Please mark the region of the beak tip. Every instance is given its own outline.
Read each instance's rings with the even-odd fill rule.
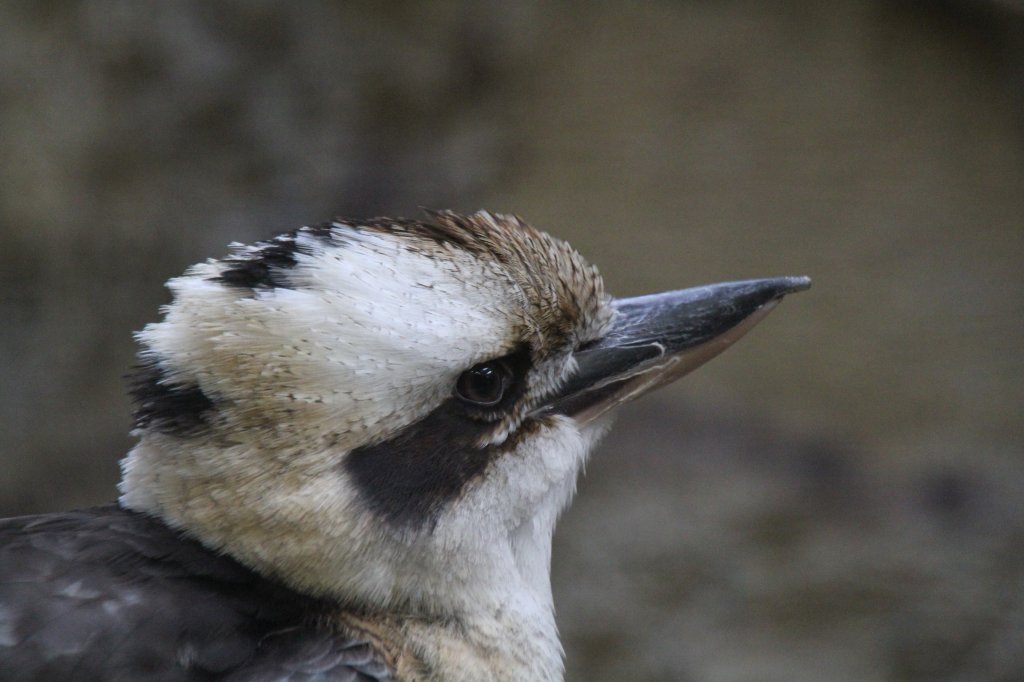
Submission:
[[[807,276],[792,276],[790,277],[783,277],[778,279],[777,297],[780,298],[788,294],[806,290],[810,288],[812,284],[811,278]]]

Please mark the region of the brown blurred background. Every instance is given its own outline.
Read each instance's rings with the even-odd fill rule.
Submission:
[[[118,460],[130,446],[130,409],[121,377],[134,361],[131,333],[157,317],[165,279],[236,241],[248,241],[334,216],[415,215],[419,206],[512,212],[568,240],[602,268],[611,291],[624,295],[755,276],[811,274],[815,288],[788,300],[741,344],[684,382],[627,409],[592,463],[556,539],[555,590],[571,680],[1022,680],[1024,672],[1024,2],[878,0],[601,3],[60,2],[0,2],[0,508],[5,515],[99,503],[114,498]]]

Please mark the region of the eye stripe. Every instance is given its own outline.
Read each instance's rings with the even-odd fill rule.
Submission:
[[[468,481],[482,473],[495,452],[493,448],[478,446],[479,441],[494,425],[469,418],[463,405],[455,399],[448,399],[426,417],[404,429],[388,441],[355,449],[345,457],[344,466],[355,482],[362,498],[370,508],[395,526],[417,528],[430,523],[449,502],[457,498]]]
[[[528,423],[520,424],[516,433],[500,445],[488,444],[499,423],[510,414],[523,397],[531,360],[529,347],[524,344],[508,355],[471,367],[464,375],[485,365],[502,366],[507,383],[495,404],[482,404],[468,401],[456,395],[446,400],[425,417],[401,430],[389,440],[355,449],[346,455],[343,466],[355,482],[361,497],[370,509],[397,527],[419,528],[434,522],[441,511],[461,494],[467,483],[483,474],[489,463],[513,445],[518,434],[532,428]]]

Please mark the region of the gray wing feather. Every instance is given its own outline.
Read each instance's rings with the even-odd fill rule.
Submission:
[[[370,644],[315,625],[328,606],[261,577],[227,557],[217,555],[150,518],[111,506],[80,511],[0,520],[0,680],[184,680],[321,681],[390,680],[389,673]]]

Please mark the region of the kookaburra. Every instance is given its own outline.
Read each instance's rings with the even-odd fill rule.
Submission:
[[[161,320],[139,332],[140,365],[133,382],[137,444],[125,457],[117,505],[0,521],[0,680],[561,680],[564,660],[554,617],[549,569],[555,521],[573,496],[578,475],[616,406],[682,376],[735,342],[786,294],[809,287],[808,278],[788,277],[721,284],[628,299],[609,298],[597,270],[566,244],[508,215],[433,213],[423,220],[335,221],[233,249],[228,257],[199,264],[168,283],[174,295]]]

